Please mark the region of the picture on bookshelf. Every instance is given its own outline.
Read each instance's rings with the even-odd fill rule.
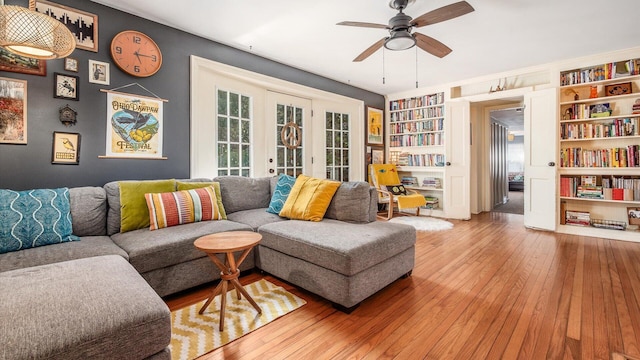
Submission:
[[[625,83],[613,84],[605,86],[605,95],[608,96],[613,96],[630,94],[632,93],[632,89],[631,82],[627,82]]]
[[[626,210],[628,210],[628,217],[629,225],[640,225],[640,208],[636,207],[630,207]]]
[[[366,139],[367,145],[384,145],[384,121],[383,110],[367,106],[366,107]]]

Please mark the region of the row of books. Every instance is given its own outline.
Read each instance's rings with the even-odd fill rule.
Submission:
[[[426,133],[422,134],[412,134],[394,135],[390,135],[390,147],[400,147],[423,146],[436,146],[443,145],[444,136],[443,133]]]
[[[437,197],[431,196],[424,196],[426,201],[426,204],[421,208],[426,209],[437,209],[439,206],[439,200]]]
[[[439,189],[442,188],[442,181],[440,178],[436,177],[426,177],[423,179],[422,186],[424,187],[428,187],[435,188]]]
[[[573,104],[569,106],[563,108],[563,120],[574,120],[596,118],[603,117],[607,117],[611,115],[613,111],[611,108],[610,103],[603,103],[601,104]]]
[[[565,223],[571,225],[590,226],[591,221],[590,217],[590,213],[588,212],[575,211],[567,210],[565,213]]]
[[[390,112],[390,122],[408,121],[442,117],[444,116],[444,109],[441,107],[434,107],[428,108],[417,109],[401,112]]]
[[[430,120],[420,121],[416,122],[394,123],[390,124],[390,134],[396,134],[434,131],[444,131],[444,119],[432,119]]]
[[[565,168],[580,167],[610,167],[614,168],[627,167],[640,167],[640,145],[629,145],[629,147],[602,149],[563,148],[560,152],[560,165]]]
[[[439,105],[444,103],[444,92],[416,97],[415,97],[390,101],[390,107],[389,107],[391,111],[415,108],[427,106]]]
[[[560,75],[560,85],[573,85],[605,80],[640,74],[640,59],[631,59],[626,61],[613,62],[587,68],[579,69],[563,72]]]
[[[403,166],[420,166],[429,167],[440,166],[444,166],[445,160],[444,154],[415,154],[403,153],[399,155],[398,165]]]
[[[604,123],[561,123],[561,139],[584,139],[628,136],[635,136],[639,135],[638,128],[638,118],[622,118]]]
[[[640,178],[602,178],[602,185],[584,185],[580,178],[576,177],[567,177],[563,176],[560,180],[560,196],[565,197],[571,197],[587,199],[621,200],[628,201],[640,201]]]

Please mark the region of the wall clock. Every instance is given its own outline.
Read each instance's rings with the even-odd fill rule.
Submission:
[[[162,54],[157,44],[148,36],[140,32],[131,30],[127,30],[115,35],[111,43],[111,55],[116,65],[127,74],[138,77],[147,77],[156,73],[160,68],[162,64]]]

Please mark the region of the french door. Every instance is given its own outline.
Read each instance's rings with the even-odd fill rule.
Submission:
[[[293,176],[301,174],[310,174],[310,165],[312,161],[312,145],[311,100],[270,91],[267,94],[266,108],[265,137],[264,161],[266,161],[269,175],[284,173]],[[258,159],[263,157],[256,153]]]

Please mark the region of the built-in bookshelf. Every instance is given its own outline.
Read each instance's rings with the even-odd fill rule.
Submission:
[[[389,101],[389,125],[388,138],[390,161],[398,165],[399,173],[406,187],[418,191],[424,195],[427,200],[426,208],[434,215],[442,216],[444,212],[443,193],[444,174],[446,161],[445,148],[445,95],[443,91],[429,94]]]
[[[623,60],[560,72],[559,123],[559,184],[560,188],[558,199],[560,210],[558,231],[591,236],[599,236],[617,239],[632,240],[640,237],[636,224],[630,224],[629,211],[640,207],[640,59]]]

